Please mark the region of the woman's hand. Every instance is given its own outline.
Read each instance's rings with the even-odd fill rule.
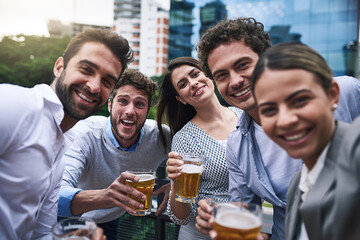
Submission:
[[[183,162],[179,153],[175,152],[170,152],[168,155],[169,159],[167,161],[166,165],[167,165],[166,169],[168,174],[168,178],[172,180],[176,180],[174,179],[182,174],[181,173]]]

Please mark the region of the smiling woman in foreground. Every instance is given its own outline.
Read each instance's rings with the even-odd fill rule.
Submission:
[[[284,43],[273,46],[260,59],[254,71],[252,88],[258,105],[260,120],[264,130],[269,137],[283,148],[292,158],[301,158],[304,163],[303,169],[293,178],[288,191],[287,200],[285,239],[360,239],[360,216],[358,209],[360,205],[360,121],[359,117],[351,126],[335,120],[333,114],[339,101],[339,86],[333,79],[331,70],[323,58],[311,48],[299,43]]]

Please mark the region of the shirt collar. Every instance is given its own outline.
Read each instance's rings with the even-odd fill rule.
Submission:
[[[308,192],[314,184],[319,176],[322,169],[323,169],[327,152],[331,142],[329,142],[322,152],[318,159],[313,168],[309,171],[309,170],[304,163],[301,171],[301,175],[300,179],[299,188],[302,192]]]
[[[113,145],[117,148],[118,148],[123,151],[127,151],[132,152],[136,150],[136,147],[140,144],[144,134],[144,128],[141,129],[140,134],[139,140],[133,145],[131,147],[127,148],[121,147],[117,141],[112,131],[110,119],[110,117],[108,117],[105,127],[105,131],[109,139]]]
[[[55,122],[60,126],[61,123],[64,117],[64,111],[63,106],[59,98],[54,90],[49,85],[45,84],[39,84],[34,86],[35,89],[43,96],[44,100],[51,104],[51,106],[50,110],[53,114]]]

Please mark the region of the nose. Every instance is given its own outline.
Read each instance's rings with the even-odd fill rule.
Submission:
[[[295,112],[288,109],[289,108],[284,107],[280,107],[279,110],[277,122],[277,126],[281,128],[288,128],[293,126],[298,120],[298,118]]]
[[[230,79],[229,86],[234,89],[236,89],[240,87],[244,84],[244,80],[245,80],[243,76],[240,74],[234,71],[231,71],[230,74]]]
[[[97,77],[93,78],[89,80],[88,80],[87,84],[86,84],[89,89],[90,92],[94,94],[97,93],[99,93],[101,90],[101,79],[100,77]]]
[[[198,84],[198,80],[194,79],[190,79],[189,81],[191,88],[197,88]]]
[[[133,116],[135,113],[135,108],[134,104],[131,103],[127,105],[125,109],[125,112],[126,116]]]

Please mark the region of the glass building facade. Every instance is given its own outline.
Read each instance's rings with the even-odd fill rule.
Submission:
[[[214,12],[211,16],[211,12],[216,10],[210,6],[217,4],[217,6],[225,5],[225,12],[217,15],[224,19],[228,18],[232,19],[240,17],[253,17],[264,24],[266,31],[270,34],[273,44],[286,41],[300,41],[310,46],[320,53],[327,61],[336,76],[345,74],[354,76],[354,71],[358,54],[356,50],[359,41],[358,36],[359,26],[358,11],[359,5],[358,0],[171,0],[170,13],[170,39],[172,38],[171,34],[176,30],[176,26],[172,24],[172,11],[180,11],[174,8],[175,4],[179,5],[184,4],[193,4],[192,13],[192,22],[191,47],[191,56],[196,57],[195,47],[200,38],[200,31],[203,32],[208,26],[202,23],[203,20],[216,15]],[[169,52],[170,60],[175,57],[171,54],[172,48],[170,41]],[[208,5],[209,12],[204,16],[202,11],[206,10]],[[190,39],[188,30],[185,38]]]

